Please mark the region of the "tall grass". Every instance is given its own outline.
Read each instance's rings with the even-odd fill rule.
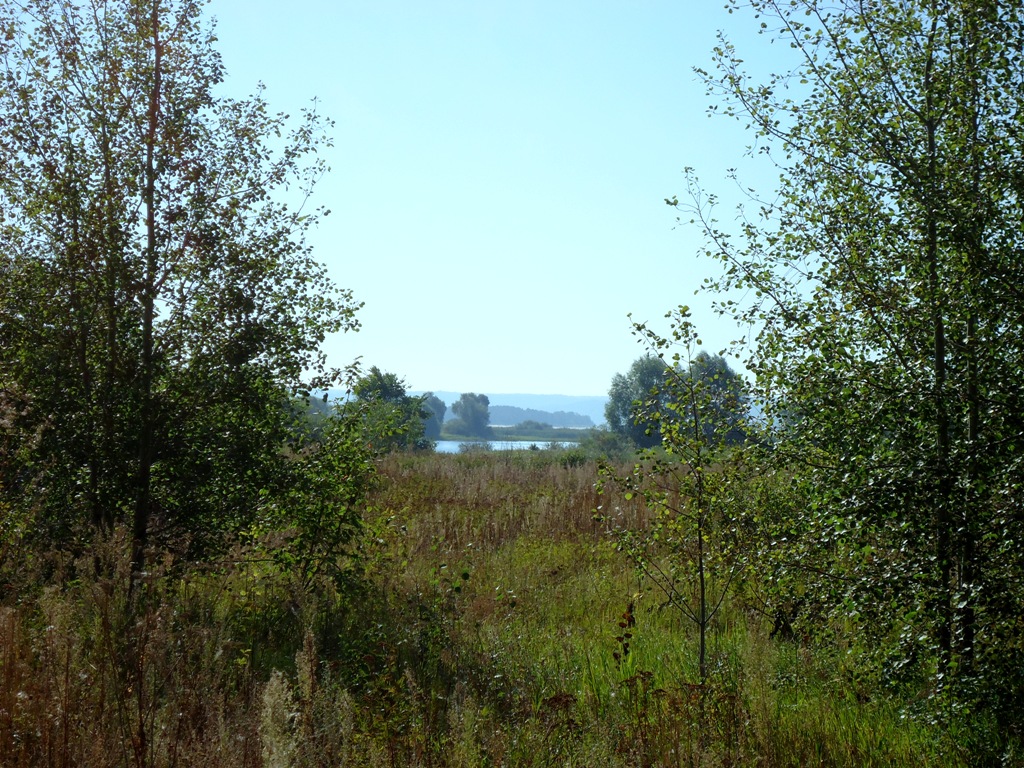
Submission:
[[[545,452],[391,456],[384,461],[358,557],[364,576],[359,590],[341,594],[327,581],[306,592],[287,574],[238,552],[230,561],[200,570],[168,561],[152,571],[141,589],[127,593],[126,541],[98,543],[94,558],[18,577],[21,587],[0,608],[0,766],[655,766],[829,766],[972,765],[992,757],[959,749],[949,733],[908,718],[904,704],[879,691],[853,687],[833,650],[771,639],[763,618],[737,600],[722,612],[711,632],[710,675],[699,685],[693,630],[646,587],[593,517],[595,508],[642,526],[646,515],[635,500],[595,493],[596,467]]]
[[[225,582],[198,578],[203,588],[169,576],[169,564],[158,566],[130,596],[127,589],[129,564],[126,536],[96,545],[94,556],[73,563],[44,589],[4,606],[0,624],[0,660],[3,685],[0,694],[0,764],[5,766],[142,765],[255,765],[260,743],[254,724],[248,716],[256,686],[249,669],[245,638],[233,616],[239,607]]]

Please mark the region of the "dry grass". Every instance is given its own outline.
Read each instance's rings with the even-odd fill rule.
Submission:
[[[692,631],[646,589],[593,517],[597,505],[633,524],[643,524],[643,509],[613,494],[597,496],[595,465],[576,466],[552,454],[525,452],[519,455],[393,456],[385,459],[360,553],[366,578],[360,591],[340,594],[324,583],[311,593],[300,593],[288,575],[238,557],[221,569],[197,571],[167,561],[130,597],[126,591],[126,542],[116,540],[97,547],[97,561],[67,562],[53,576],[22,576],[23,593],[0,608],[0,760],[3,766],[542,766],[877,766],[973,764],[939,731],[901,717],[899,702],[854,697],[826,651],[769,640],[767,627],[739,603],[730,606],[713,633],[711,678],[697,686]],[[622,616],[628,602],[634,604],[629,653],[623,655]]]
[[[3,607],[0,617],[0,655],[3,684],[0,694],[0,764],[7,766],[206,765],[257,765],[260,741],[249,715],[256,686],[239,654],[240,645],[223,622],[210,620],[218,612],[206,601],[220,597],[175,582],[158,567],[131,598],[126,591],[128,546],[119,538],[97,547],[101,576],[96,575],[93,557],[74,564],[64,581],[46,587],[32,599]]]

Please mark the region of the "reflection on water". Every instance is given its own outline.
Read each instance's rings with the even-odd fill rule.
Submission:
[[[573,447],[579,444],[575,442],[563,441],[529,440],[525,441],[481,440],[470,440],[458,441],[443,440],[435,442],[436,451],[442,453],[460,453],[463,445],[478,446],[488,446],[490,450],[500,451],[505,450],[520,450],[529,449],[534,446],[539,449],[545,449],[554,445],[564,447]]]

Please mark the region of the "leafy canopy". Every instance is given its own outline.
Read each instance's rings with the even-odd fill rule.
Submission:
[[[457,418],[448,423],[448,430],[453,434],[463,436],[484,438],[489,437],[491,433],[489,425],[490,416],[489,409],[490,401],[486,395],[473,393],[463,393],[458,400],[452,406],[452,411]]]
[[[301,488],[303,467],[285,448],[296,436],[291,397],[336,381],[319,347],[327,334],[357,328],[353,296],[333,285],[305,242],[305,234],[327,210],[308,208],[308,197],[327,167],[316,151],[329,143],[327,122],[311,106],[296,120],[271,111],[260,90],[245,100],[219,95],[226,74],[200,3],[193,0],[33,0],[29,3],[0,0],[0,405],[6,449],[0,464],[0,485],[16,507],[21,523],[5,529],[68,544],[125,523],[133,531],[136,569],[153,540],[198,554],[280,522],[278,502]]]
[[[430,448],[431,444],[425,433],[430,413],[424,405],[425,397],[413,397],[407,394],[405,383],[395,374],[382,372],[377,366],[373,366],[368,373],[359,378],[352,389],[358,401],[352,406],[359,412],[364,435],[375,451],[384,451],[396,448]]]
[[[1018,618],[1024,608],[1021,511],[1024,353],[1022,277],[1024,89],[1024,9],[1013,3],[915,0],[870,3],[754,0],[748,4],[765,33],[787,43],[792,67],[760,83],[746,74],[741,54],[723,37],[716,49],[716,71],[702,73],[723,109],[757,130],[758,149],[775,159],[781,173],[778,193],[745,209],[738,232],[716,222],[713,199],[692,179],[690,202],[679,206],[707,233],[707,253],[723,262],[724,274],[711,290],[753,299],[739,305],[726,298],[720,308],[757,332],[748,367],[755,374],[768,425],[774,470],[792,473],[808,501],[777,556],[778,571],[812,591],[839,624],[851,628],[849,659],[884,673],[892,684],[931,671],[936,690],[965,700],[986,688],[986,703],[1009,722],[1023,687]],[[799,572],[785,563],[814,563],[814,571]]]

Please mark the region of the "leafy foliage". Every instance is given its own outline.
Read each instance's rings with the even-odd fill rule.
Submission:
[[[723,262],[726,274],[711,288],[756,297],[752,304],[723,303],[723,310],[760,329],[749,365],[757,379],[778,470],[794,473],[810,498],[802,522],[794,522],[811,562],[824,552],[822,596],[832,616],[843,616],[864,655],[896,645],[898,659],[872,660],[899,675],[933,669],[935,690],[966,706],[986,689],[985,703],[1009,728],[1019,721],[1023,563],[1019,556],[1024,520],[1020,507],[1024,342],[1021,322],[1022,152],[1024,13],[1018,5],[989,2],[780,3],[754,0],[764,32],[787,42],[795,57],[792,69],[759,84],[746,77],[740,56],[724,38],[716,51],[717,73],[703,73],[729,112],[758,130],[760,150],[775,158],[782,173],[778,196],[757,205],[737,238],[714,221],[713,203],[694,183],[688,213],[705,227],[709,253]]]
[[[458,400],[452,406],[452,411],[457,418],[447,424],[447,429],[453,434],[462,436],[487,438],[490,434],[489,421],[489,399],[485,394],[463,393]]]
[[[374,462],[378,455],[367,443],[365,414],[359,410],[341,408],[322,422],[316,439],[301,443],[288,465],[289,474],[279,493],[262,492],[269,513],[264,526],[253,530],[257,551],[263,548],[266,558],[297,578],[302,588],[311,588],[324,578],[330,579],[341,594],[350,592],[356,576],[352,554],[354,540],[361,529],[366,506],[365,500],[375,481],[376,473]]]
[[[327,210],[303,208],[325,165],[316,155],[330,125],[311,107],[294,126],[284,114],[272,114],[261,92],[241,101],[217,95],[224,71],[198,2],[63,2],[36,0],[29,5],[0,1],[0,322],[5,448],[0,483],[22,518],[21,534],[80,547],[97,530],[127,524],[133,533],[136,569],[141,569],[146,546],[157,541],[200,557],[264,522],[293,487],[297,466],[284,448],[295,433],[293,395],[335,380],[318,348],[327,333],[357,328],[352,294],[334,287],[304,241],[304,234]]]
[[[429,448],[431,444],[424,434],[431,413],[424,404],[426,398],[408,396],[404,382],[395,374],[382,372],[374,365],[368,373],[359,378],[352,389],[357,401],[349,406],[349,410],[358,412],[364,439],[368,440],[372,450],[382,452],[395,448]]]

